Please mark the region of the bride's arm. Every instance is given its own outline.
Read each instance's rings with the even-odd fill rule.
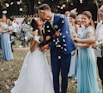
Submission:
[[[36,42],[38,41],[36,41],[32,38],[30,42],[30,50],[32,53],[35,49],[38,43]]]
[[[38,42],[35,37],[35,36],[38,36],[38,32],[34,31],[33,34],[34,37],[32,39],[31,37],[30,46],[30,50],[32,53],[35,49],[38,43]]]

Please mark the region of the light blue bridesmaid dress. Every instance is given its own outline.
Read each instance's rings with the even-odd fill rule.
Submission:
[[[3,60],[7,60],[8,61],[13,59],[13,56],[11,47],[10,36],[9,32],[5,32],[9,29],[9,28],[7,24],[5,23],[3,23],[3,27],[2,30],[4,31],[6,31],[2,33],[1,36],[1,40],[2,54]]]
[[[0,34],[0,51],[1,49],[1,32]]]
[[[69,72],[68,77],[73,77],[71,78],[77,79],[77,50],[75,50],[75,55],[71,56],[71,60]],[[73,26],[69,23],[70,31],[71,36],[73,34],[75,34],[76,37],[77,34],[75,30],[75,27]]]
[[[77,74],[78,78],[78,86],[77,93],[100,93],[100,91],[98,85],[96,74],[96,61],[94,51],[92,47],[88,47],[90,48],[79,48],[78,51],[78,76]],[[90,26],[87,28],[86,28],[81,37],[81,39],[86,39],[87,37],[87,33],[89,32],[93,34],[94,34],[94,31],[92,27]]]

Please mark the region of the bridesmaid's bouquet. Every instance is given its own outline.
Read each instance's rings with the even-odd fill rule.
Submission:
[[[101,32],[97,35],[96,40],[96,46],[101,49],[103,49],[103,32]]]

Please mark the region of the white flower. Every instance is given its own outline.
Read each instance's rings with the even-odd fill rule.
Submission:
[[[60,48],[63,49],[63,47]]]
[[[6,89],[10,89],[10,88],[7,84],[5,85]]]
[[[68,34],[68,31],[65,32]]]
[[[103,33],[100,32],[97,37],[96,40],[96,46],[101,49],[103,48]]]
[[[30,29],[33,30],[32,26]]]
[[[28,37],[25,36],[25,40],[28,40]]]
[[[50,30],[47,31],[50,32]]]
[[[61,56],[58,56],[58,59],[61,59]]]
[[[60,48],[61,46],[62,45],[57,45],[55,46]]]
[[[57,42],[60,42],[58,38],[57,37]]]
[[[62,34],[63,33],[60,33],[60,37]]]
[[[64,18],[64,15],[61,15],[60,18]]]
[[[22,27],[21,28],[20,31],[17,32],[17,36],[18,36],[18,38],[23,38],[26,39],[27,41],[30,40],[33,37],[32,31],[33,31],[33,28],[29,25],[28,24],[22,24]],[[25,37],[22,34],[23,31],[25,33]],[[28,37],[28,40],[27,40]],[[25,37],[26,37],[26,38]]]
[[[67,51],[66,47],[64,50],[65,51]]]
[[[67,46],[65,43],[64,46]]]
[[[59,25],[54,25],[54,29],[55,27],[57,30],[58,26]]]
[[[1,68],[1,71],[4,71],[4,68]]]
[[[64,21],[61,22],[64,23]]]
[[[63,42],[65,42],[65,39],[63,39]]]
[[[103,42],[98,42],[100,43],[96,43],[96,46],[101,49],[103,48]]]
[[[55,42],[56,46],[58,43],[59,42]]]
[[[55,39],[53,39],[53,42],[55,42]]]
[[[49,25],[46,27],[49,28]]]
[[[13,29],[13,27],[11,26],[9,26],[9,30],[12,31]]]
[[[65,38],[64,34],[63,37],[64,38]]]

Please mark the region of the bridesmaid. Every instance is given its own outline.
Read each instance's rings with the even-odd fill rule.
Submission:
[[[68,76],[70,78],[76,79],[76,71],[77,73],[76,64],[77,64],[76,57],[76,50],[74,51],[72,51],[71,55],[72,55],[71,59],[70,68]],[[69,18],[69,27],[71,28],[69,28],[71,36],[75,36],[76,37],[77,36],[76,27],[75,21],[76,17],[76,14],[75,13],[71,13],[70,11]]]
[[[77,37],[79,38],[82,34],[82,33],[84,30],[85,29],[83,24],[82,21],[82,14],[78,14],[76,18],[76,22],[77,30]]]
[[[9,27],[8,27],[6,15],[3,15],[2,18],[2,22],[0,24],[1,40],[1,44],[2,50],[3,61],[4,60],[8,61],[13,59],[13,56],[11,48],[10,36],[9,31]]]
[[[96,61],[94,51],[92,47],[91,46],[92,43],[94,43],[94,37],[93,39],[94,33],[94,29],[92,20],[92,16],[90,12],[88,11],[84,11],[82,14],[83,18],[82,16],[84,27],[85,25],[85,30],[84,30],[82,35],[81,35],[80,39],[78,38],[77,37],[74,41],[76,42],[77,47],[79,47],[78,52],[78,86],[77,93],[100,93],[98,86],[98,84],[96,74]]]

